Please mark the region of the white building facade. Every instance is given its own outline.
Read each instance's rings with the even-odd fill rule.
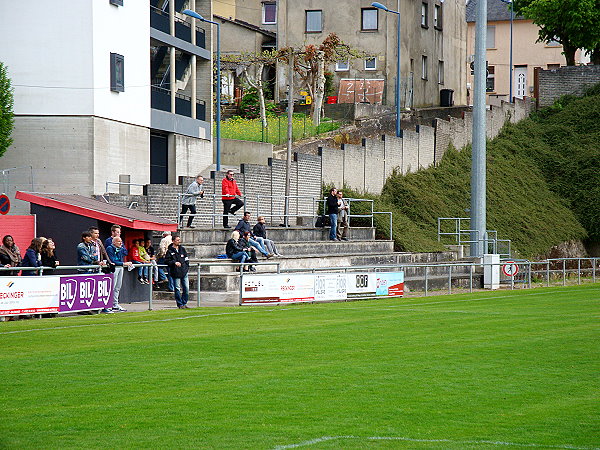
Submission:
[[[32,177],[19,170],[10,175],[10,194],[19,189],[47,192],[69,192],[88,195],[105,193],[107,182],[127,181],[134,184],[175,183],[179,176],[192,176],[212,165],[211,117],[212,79],[211,75],[210,28],[198,29],[179,12],[185,7],[201,9],[206,4],[210,15],[210,2],[199,1],[178,5],[156,0],[146,1],[100,0],[56,1],[33,0],[29,2],[0,2],[0,59],[7,67],[14,89],[15,127],[13,133],[14,143],[0,159],[0,169],[31,166]],[[178,68],[170,74],[173,61]]]

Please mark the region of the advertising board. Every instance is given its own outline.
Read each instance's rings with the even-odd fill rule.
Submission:
[[[102,309],[112,306],[113,274],[83,274],[85,275],[51,276],[34,276],[0,277],[0,316],[51,313],[64,313]]]
[[[242,294],[241,303],[245,305],[294,303],[298,302],[329,301],[343,300],[355,298],[395,297],[403,296],[404,284],[404,272],[361,272],[359,273],[322,273],[300,274],[274,274],[268,275],[254,274],[244,275],[242,282]]]
[[[59,311],[59,301],[58,296],[60,279],[56,277],[17,276],[19,277],[1,277],[0,282],[0,316],[13,315],[30,314],[55,313]]]

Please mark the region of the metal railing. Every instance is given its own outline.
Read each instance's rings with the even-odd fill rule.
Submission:
[[[407,264],[403,263],[366,266],[321,267],[290,269],[281,269],[280,262],[243,263],[229,262],[202,262],[190,264],[188,275],[195,275],[197,280],[196,303],[200,308],[202,295],[201,289],[202,267],[241,267],[246,265],[275,267],[270,271],[261,271],[260,274],[277,273],[309,273],[326,272],[335,273],[353,271],[388,271],[393,270],[405,272],[405,283],[409,284],[412,293],[422,292],[427,297],[433,290],[432,285],[435,280],[441,281],[442,285],[437,290],[445,290],[449,295],[463,283],[462,287],[469,292],[480,289],[480,285],[475,286],[475,277],[482,277],[484,267],[495,266],[502,275],[502,267],[509,263],[518,265],[521,278],[500,276],[500,284],[509,285],[511,290],[518,289],[530,289],[539,286],[551,287],[553,280],[564,287],[571,281],[579,286],[585,281],[597,283],[600,270],[600,258],[592,257],[590,258],[560,258],[537,261],[520,260],[516,261],[502,261],[498,263],[463,262],[459,261],[444,263],[415,263]],[[88,266],[59,266],[55,268],[45,267],[1,267],[0,272],[38,271],[38,275],[43,275],[43,270],[71,270],[92,269],[99,272],[102,268],[97,265]],[[148,309],[153,310],[153,285],[148,284]],[[134,264],[134,268],[149,267],[152,272],[167,265]],[[243,270],[235,276],[244,277]],[[240,290],[240,300],[242,295]]]
[[[318,216],[326,211],[326,199],[314,196],[278,196],[257,194],[252,196],[246,195],[240,197],[244,202],[244,210],[255,211],[256,217],[263,216],[269,219],[272,225],[279,218],[283,224],[288,219],[295,218],[298,224],[303,218],[310,218],[308,226],[313,227]],[[365,219],[369,222],[371,227],[375,226],[374,219],[376,214],[389,215],[389,240],[393,240],[393,213],[388,211],[374,211],[374,201],[370,199],[344,198],[348,203],[348,224],[350,228],[352,219]],[[216,212],[222,208],[221,194],[209,194],[205,193],[203,199],[208,199],[212,202],[208,206],[208,211],[182,214],[182,198],[191,195],[181,192],[178,196],[178,208],[177,213],[178,223],[182,224],[184,219],[189,217],[210,219],[211,227],[216,228],[216,217],[224,217],[223,212]],[[366,213],[352,213],[352,205],[362,202],[368,204]],[[288,205],[288,214],[285,213],[286,198]]]
[[[499,254],[500,256],[510,258],[511,256],[511,239],[499,239],[497,230],[486,230],[485,235],[481,238],[479,230],[470,229],[470,226],[463,229],[463,223],[468,222],[470,225],[470,218],[459,218],[461,217],[452,218],[440,217],[437,222],[437,230],[438,242],[442,242],[442,236],[450,236],[454,237],[457,245],[470,245],[476,243],[483,243],[483,247],[487,253]],[[454,222],[454,231],[442,231],[444,221],[449,221]],[[471,239],[472,234],[475,234],[475,240]],[[464,236],[469,236],[465,240]]]
[[[123,186],[127,186],[129,187],[134,186],[143,188],[146,184],[142,184],[127,182],[118,182],[106,181],[105,184],[105,193],[110,193],[109,190],[109,186],[112,185]]]

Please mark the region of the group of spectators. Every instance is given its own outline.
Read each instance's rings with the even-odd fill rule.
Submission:
[[[50,275],[54,273],[54,269],[59,263],[56,253],[56,247],[52,238],[39,237],[32,239],[22,258],[19,247],[15,243],[13,236],[9,235],[5,235],[0,246],[0,265],[4,268],[19,267],[19,270],[14,270],[0,271],[0,275],[5,276],[17,276],[22,268],[29,267],[35,268],[44,266],[43,275]],[[38,270],[22,270],[22,275],[27,276],[34,275],[38,275]]]
[[[348,227],[349,205],[348,201],[343,198],[343,192],[335,188],[331,188],[328,196],[326,200],[326,204],[327,214],[330,220],[330,227],[329,239],[335,241],[348,241]]]

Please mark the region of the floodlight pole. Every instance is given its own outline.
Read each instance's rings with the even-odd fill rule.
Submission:
[[[483,255],[486,248],[486,148],[486,45],[487,11],[487,0],[478,0],[476,12],[476,37],[475,41],[474,82],[473,122],[472,141],[471,193],[470,229],[475,231],[471,232],[471,239],[470,253],[472,257],[479,257]]]

